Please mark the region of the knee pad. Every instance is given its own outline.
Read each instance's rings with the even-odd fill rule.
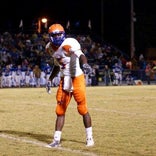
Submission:
[[[55,111],[57,115],[64,115],[66,110],[62,107],[61,106],[59,103],[56,107],[56,110]]]
[[[85,115],[88,111],[86,105],[79,105],[78,104],[77,109],[80,115]]]
[[[55,111],[57,115],[64,115],[71,99],[72,96],[73,95],[68,92],[64,91],[61,89],[59,89],[57,93],[56,99],[57,97],[57,103],[56,110]]]

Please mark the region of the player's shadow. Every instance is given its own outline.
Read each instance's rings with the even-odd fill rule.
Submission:
[[[9,130],[0,130],[0,133],[14,135],[15,136],[22,137],[20,138],[25,137],[35,139],[42,142],[49,143],[52,141],[52,136],[51,135],[39,134],[32,133],[28,132],[24,132]],[[62,137],[62,141],[68,141],[80,143],[84,143],[83,142],[75,140],[70,139],[72,140],[63,139]]]
[[[38,134],[27,132],[22,132],[10,130],[0,130],[0,133],[14,135],[15,136],[22,137],[26,137],[38,140],[39,141],[46,142],[47,143],[51,142],[52,138],[53,137],[48,135],[42,134]]]

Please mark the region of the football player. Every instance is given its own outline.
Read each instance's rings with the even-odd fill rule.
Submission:
[[[56,110],[56,114],[57,116],[55,126],[55,130],[52,143],[51,142],[48,146],[52,147],[56,147],[60,146],[61,136],[65,120],[65,116],[66,110],[69,104],[72,97],[73,96],[77,104],[77,110],[82,117],[86,133],[86,146],[93,146],[94,144],[93,136],[91,119],[90,115],[88,111],[86,95],[85,73],[86,74],[87,74],[91,72],[91,67],[87,64],[87,59],[81,49],[81,47],[79,43],[76,39],[72,38],[66,38],[65,33],[65,31],[62,25],[58,24],[54,24],[50,26],[48,31],[49,35],[49,41],[46,46],[46,52],[50,54],[54,59],[54,65],[53,69],[49,78],[50,82],[60,71],[61,80],[60,78],[60,83],[58,88],[56,97],[57,101]]]

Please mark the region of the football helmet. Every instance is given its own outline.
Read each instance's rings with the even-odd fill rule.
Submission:
[[[50,40],[54,46],[58,46],[56,47],[60,46],[65,39],[65,31],[62,25],[58,24],[54,24],[50,26],[48,31]]]

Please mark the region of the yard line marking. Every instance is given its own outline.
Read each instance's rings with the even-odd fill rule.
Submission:
[[[147,115],[135,112],[126,112],[115,110],[104,109],[94,108],[89,108],[92,110],[103,112],[117,113],[121,114],[125,114],[133,116],[137,116],[135,115],[139,116],[146,117],[156,118],[156,114],[155,113],[150,115]]]
[[[55,149],[69,152],[74,153],[80,154],[86,156],[98,156],[94,153],[86,152],[79,150],[74,150],[69,148],[59,147],[49,147],[46,143],[33,141],[32,140],[28,140],[23,138],[19,138],[7,135],[2,133],[1,135],[0,133],[0,137],[3,138],[7,138],[8,139],[22,142],[27,143],[33,144],[41,147],[45,147],[51,149],[49,148],[54,149]]]

